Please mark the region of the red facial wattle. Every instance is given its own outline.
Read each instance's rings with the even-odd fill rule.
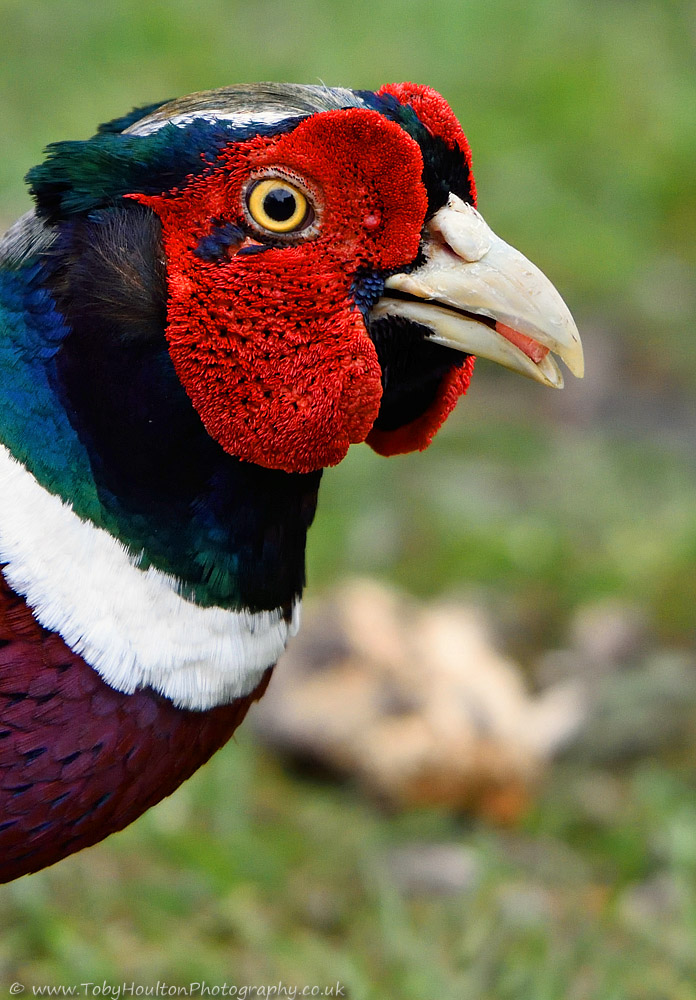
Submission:
[[[271,137],[258,137],[228,147],[212,172],[193,179],[181,190],[157,196],[133,195],[156,212],[162,221],[168,288],[167,340],[176,371],[209,433],[229,452],[254,464],[304,473],[342,460],[350,444],[366,439],[378,414],[382,392],[381,371],[375,349],[350,290],[360,268],[380,271],[404,267],[416,257],[427,206],[420,147],[401,127],[367,108],[326,112],[307,119],[290,132]],[[249,180],[269,169],[301,179],[315,203],[318,220],[316,235],[251,255],[236,253],[234,246],[226,259],[207,262],[195,253],[200,239],[222,221],[243,225],[244,189]]]
[[[425,412],[409,423],[395,430],[385,431],[374,428],[367,437],[367,443],[379,454],[387,456],[425,449],[431,442],[437,431],[454,408],[459,398],[467,392],[473,371],[475,358],[470,355],[464,359],[462,364],[451,368],[441,381],[434,400]],[[411,106],[421,122],[433,134],[443,139],[449,147],[460,151],[468,167],[470,183],[471,204],[476,205],[476,191],[471,164],[471,151],[461,126],[449,105],[439,93],[430,87],[409,83],[384,84],[377,93],[380,97],[388,93],[402,104]]]
[[[433,401],[423,413],[414,420],[396,429],[387,431],[374,427],[370,431],[365,440],[375,452],[386,457],[424,449],[428,447],[436,433],[454,408],[459,398],[467,392],[474,367],[475,358],[470,355],[464,357],[462,365],[452,367],[441,380]]]
[[[383,85],[377,93],[381,96],[388,94],[395,98],[402,104],[412,107],[419,119],[429,130],[432,134],[441,137],[449,147],[460,151],[468,167],[471,204],[477,205],[477,197],[472,167],[472,160],[470,146],[459,122],[450,106],[440,93],[428,86],[404,82]]]

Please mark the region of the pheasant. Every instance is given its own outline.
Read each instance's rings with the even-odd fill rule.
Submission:
[[[469,145],[448,103],[429,87],[405,83],[370,91],[278,84],[234,86],[136,110],[102,126],[91,139],[56,143],[27,177],[36,208],[8,230],[0,249],[0,883],[43,868],[123,827],[171,792],[226,742],[267,686],[273,667],[298,627],[307,531],[313,519],[322,469],[340,462],[351,444],[365,441],[382,456],[426,448],[469,384],[477,354],[553,387],[563,385],[555,354],[581,376],[583,351],[569,310],[542,272],[494,234],[477,211]]]

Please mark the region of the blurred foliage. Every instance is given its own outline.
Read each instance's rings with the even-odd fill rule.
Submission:
[[[173,796],[113,840],[67,860],[49,871],[2,888],[0,916],[0,975],[6,984],[139,983],[275,984],[326,985],[341,982],[351,1000],[574,1000],[694,1000],[696,996],[696,852],[693,835],[696,818],[693,780],[655,765],[643,764],[622,780],[604,771],[559,773],[519,831],[496,831],[434,813],[412,813],[385,820],[345,789],[289,781],[268,758],[253,751],[246,732]],[[462,843],[472,869],[468,883],[452,894],[411,894],[394,881],[391,859],[406,844]]]
[[[237,81],[275,79],[369,87],[404,78],[429,83],[448,97],[471,140],[482,211],[493,228],[543,268],[563,292],[589,345],[587,382],[559,395],[480,364],[467,398],[427,453],[385,461],[361,447],[326,475],[309,550],[310,583],[318,589],[347,571],[374,572],[421,594],[474,589],[517,629],[516,649],[529,658],[563,640],[573,608],[603,596],[627,596],[658,624],[664,643],[693,644],[696,600],[696,412],[690,399],[696,382],[696,241],[696,8],[686,0],[466,0],[199,0],[116,0],[0,0],[0,220],[8,223],[30,205],[21,178],[50,141],[90,136],[95,126],[135,105]],[[260,754],[245,734],[169,800],[115,839],[40,875],[0,889],[0,983],[140,980],[347,983],[353,999],[442,997],[454,1000],[695,999],[696,870],[693,762],[637,762],[622,775],[568,767],[554,777],[522,831],[495,832],[429,813],[385,818],[344,790],[298,783]],[[468,890],[450,897],[410,898],[393,880],[383,859],[398,843],[445,840],[468,845],[480,876]]]
[[[327,475],[321,493],[318,523],[309,540],[310,566],[320,583],[334,577],[337,565],[351,572],[383,575],[424,596],[444,590],[476,592],[488,603],[506,606],[506,614],[528,630],[538,650],[563,639],[571,611],[584,602],[620,595],[646,608],[666,641],[692,643],[696,602],[696,468],[649,440],[617,441],[598,431],[507,421],[489,415],[490,393],[468,399],[429,452],[384,462],[365,449],[354,449],[343,467]]]

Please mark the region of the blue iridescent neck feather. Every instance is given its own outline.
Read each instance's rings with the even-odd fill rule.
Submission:
[[[291,475],[247,465],[226,454],[207,434],[173,370],[164,335],[165,290],[156,219],[141,206],[127,204],[57,224],[48,236],[31,217],[5,240],[0,271],[0,314],[5,335],[0,340],[0,438],[46,489],[69,501],[80,516],[92,521],[123,542],[144,569],[151,564],[181,579],[181,593],[201,604],[258,609],[288,606],[303,587],[305,534],[314,514],[319,475]]]

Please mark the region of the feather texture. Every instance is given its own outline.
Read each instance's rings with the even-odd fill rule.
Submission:
[[[298,626],[307,530],[313,520],[322,468],[342,460],[350,444],[365,440],[383,455],[425,447],[468,386],[473,364],[466,339],[451,341],[400,310],[395,283],[424,272],[437,254],[465,285],[471,266],[433,225],[443,212],[473,219],[476,198],[468,144],[452,111],[440,94],[412,84],[387,85],[377,93],[316,86],[259,84],[231,87],[143,107],[105,124],[87,141],[55,143],[27,178],[37,206],[0,243],[0,882],[39,869],[123,827],[174,789],[227,740],[265,686],[275,663]],[[280,187],[295,208],[285,217],[261,184]],[[450,314],[436,306],[449,325],[477,323],[466,307]],[[485,330],[494,338],[499,325],[492,315]]]
[[[10,590],[0,576],[0,883],[43,868],[133,822],[141,813],[172,792],[228,740],[245,715],[251,703],[262,694],[270,676],[269,670],[251,694],[228,705],[202,712],[185,711],[148,689],[126,696],[112,689],[56,634],[40,627],[24,601]]]
[[[258,685],[265,670],[277,661],[290,635],[296,633],[299,621],[299,601],[290,613],[281,608],[256,613],[198,606],[177,593],[177,580],[153,568],[139,569],[123,545],[104,530],[80,519],[69,506],[47,491],[0,445],[0,555],[6,580],[26,601],[41,625],[60,634],[72,650],[84,658],[113,689],[129,693],[148,686],[183,708],[202,711],[247,695]]]

